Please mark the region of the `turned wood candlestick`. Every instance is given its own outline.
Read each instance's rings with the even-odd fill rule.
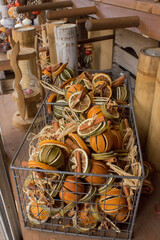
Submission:
[[[37,112],[37,105],[40,101],[41,99],[40,88],[34,86],[35,87],[31,87],[27,88],[26,86],[28,83],[28,79],[24,79],[27,78],[27,73],[24,77],[24,73],[22,73],[18,63],[21,61],[27,61],[36,57],[36,53],[34,49],[32,48],[20,48],[20,46],[19,42],[15,43],[14,41],[13,48],[13,49],[8,51],[7,54],[8,58],[10,59],[11,65],[15,74],[15,80],[14,87],[16,91],[13,94],[13,98],[17,103],[17,107],[18,111],[14,114],[13,119],[13,124],[18,127],[20,127],[24,129],[28,128],[29,126],[32,122]],[[30,76],[34,76],[31,73],[30,71]],[[22,77],[23,79],[23,86],[22,84]],[[34,79],[30,79],[31,82]],[[13,44],[13,39],[12,42]],[[24,82],[26,81],[27,83]]]

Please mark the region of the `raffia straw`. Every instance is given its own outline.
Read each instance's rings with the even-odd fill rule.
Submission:
[[[126,176],[133,177],[133,175],[129,173],[126,172],[119,167],[109,162],[107,162],[106,165],[107,165],[116,173],[120,176]],[[135,190],[140,187],[140,180],[138,179],[130,179],[124,178],[123,180],[125,184],[130,186],[131,188]]]
[[[77,129],[79,124],[77,122],[73,121],[69,123],[68,124],[61,133],[57,139],[58,140],[59,140],[63,137],[67,135],[69,134],[67,133],[75,132]]]
[[[83,79],[84,83],[85,83],[84,87],[86,87],[88,89],[92,90],[93,88],[93,86],[91,82],[85,79]]]
[[[78,117],[74,111],[68,107],[64,107],[64,111],[63,109],[62,114],[67,121],[69,122],[74,121],[79,122],[79,118]]]
[[[41,80],[40,83],[43,87],[48,89],[56,93],[64,96],[65,94],[60,88],[49,84],[50,83],[45,82]]]
[[[124,170],[127,171],[128,171],[128,170],[131,166],[132,173],[133,175],[138,177],[141,176],[142,172],[142,168],[141,163],[136,160],[137,152],[137,147],[136,145],[133,147],[132,148],[128,154],[129,155],[122,158],[120,158],[120,160],[125,161],[129,162],[128,163],[128,165],[126,165]]]
[[[32,134],[29,135],[27,139],[29,142],[30,140],[29,148],[29,152],[30,160],[31,160],[37,151],[36,152],[36,148],[33,143],[36,139],[38,139],[37,144],[37,148],[39,144],[39,143],[42,139],[45,140],[49,139],[53,139],[55,138],[54,127],[52,125],[48,125],[44,127],[37,135],[32,133]]]
[[[133,148],[135,141],[133,130],[130,128],[128,128],[124,130],[123,133],[124,134],[123,141],[122,145],[123,149],[130,150]]]

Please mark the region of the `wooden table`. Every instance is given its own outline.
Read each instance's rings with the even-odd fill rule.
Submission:
[[[159,201],[160,203],[160,173],[156,173],[153,177],[153,182],[155,189],[152,195],[149,195],[141,197],[139,208],[134,229],[134,235],[133,240],[158,240],[160,235],[160,215],[157,215],[154,211],[154,204]],[[0,96],[0,126],[2,130],[2,134],[4,139],[4,146],[7,157],[8,166],[10,165],[11,161],[17,150],[25,134],[22,130],[20,130],[12,125],[12,117],[16,109],[16,104],[12,100],[11,94],[9,94]],[[81,240],[86,239],[86,238],[71,236],[67,236],[37,231],[30,231],[24,228],[22,222],[20,211],[18,204],[17,205],[18,213],[20,221],[21,228],[24,240],[65,240]],[[9,169],[10,176],[16,203],[17,203],[17,197],[14,184],[13,177],[11,170]],[[95,240],[97,239],[92,239]]]
[[[12,70],[12,68],[10,64],[10,60],[7,58],[7,54],[5,53],[1,53],[0,51],[0,71],[11,70]]]

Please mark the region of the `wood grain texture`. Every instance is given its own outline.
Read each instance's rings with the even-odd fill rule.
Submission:
[[[100,19],[93,19],[87,20],[85,26],[88,32],[89,31],[94,31],[103,30],[114,29],[123,28],[138,27],[139,25],[139,17],[135,16],[131,16],[127,17],[108,18]]]
[[[13,70],[15,74],[15,83],[14,85],[15,89],[17,92],[18,97],[17,102],[17,108],[19,112],[23,119],[24,119],[25,115],[25,100],[23,92],[20,86],[20,82],[22,78],[22,74],[20,69],[18,65],[18,57],[20,50],[19,42],[17,42],[12,50],[11,49],[10,59]]]
[[[146,155],[148,160],[152,162],[155,166],[158,171],[160,171],[160,149],[159,145],[160,141],[160,121],[159,123],[160,115],[160,60],[159,62],[158,69],[157,73],[155,86],[155,90],[152,108],[151,115],[151,119],[150,119],[148,135],[147,142],[146,150],[147,154]]]
[[[76,8],[72,9],[63,10],[55,11],[48,11],[46,15],[47,19],[50,20],[55,20],[65,18],[74,17],[85,16],[89,14],[96,14],[97,10],[97,8],[93,6],[94,7],[89,6],[91,7],[84,7],[77,9]]]
[[[160,4],[158,4],[152,0],[136,0],[138,1],[132,0],[133,1],[125,0],[111,0],[113,1],[107,0],[89,0],[92,1],[100,3],[104,3],[115,6],[131,9],[139,11],[146,12],[152,14],[160,15]]]
[[[86,0],[80,0],[82,1],[77,0],[73,0],[74,5],[72,6],[75,7],[81,7],[96,6],[97,8],[97,12],[95,17],[102,19],[105,18],[121,17],[134,16],[138,16],[140,19],[140,24],[138,28],[129,28],[133,31],[140,33],[157,40],[160,40],[160,27],[159,29],[160,16],[158,15],[148,13],[130,9],[122,7],[110,5],[104,2],[105,1],[97,2]],[[122,1],[117,1],[120,2]]]
[[[57,54],[57,63],[61,63],[60,62],[69,64],[67,65],[73,69],[77,69],[78,64],[77,49],[77,33],[76,24],[64,24],[57,26],[55,29],[55,38]]]
[[[93,56],[93,62],[91,63],[92,69],[99,69],[103,70],[106,69],[110,69],[112,68],[113,48],[113,41],[114,40],[110,39],[108,40],[107,40],[99,42],[94,42],[93,44],[94,48],[92,56]],[[98,31],[90,32],[88,33],[89,39],[92,38],[100,38],[104,36],[108,36],[113,34],[113,30],[104,30],[102,31]]]
[[[57,54],[55,40],[55,27],[61,24],[65,23],[65,21],[59,20],[60,21],[56,20],[58,21],[53,21],[50,23],[46,23],[47,34],[49,46],[50,59],[52,64],[57,64]]]
[[[117,29],[115,35],[115,44],[123,48],[133,48],[133,49],[136,53],[138,57],[141,49],[145,47],[158,47],[159,42],[150,38],[147,38],[143,36],[140,34],[130,31],[126,29]]]
[[[7,54],[5,53],[0,53],[0,71],[11,70],[12,70],[12,68],[10,64],[10,60],[8,59],[7,58]]]
[[[20,45],[21,46],[23,47],[34,48],[34,44],[35,40],[36,31],[35,27],[29,27],[31,26],[19,29],[13,29],[12,32],[12,37],[15,42],[19,41]],[[24,32],[23,30],[24,28]]]
[[[137,70],[138,59],[127,52],[118,46],[115,46],[114,51],[114,55],[113,62],[117,63],[117,64],[126,69],[130,72],[136,76]]]
[[[160,60],[160,56],[152,56],[146,55],[145,50],[141,50],[140,56],[139,58],[137,71],[136,82],[135,92],[134,105],[135,116],[139,135],[142,148],[143,152],[145,149],[147,138],[149,127],[149,125],[151,114],[153,103],[155,87],[156,77],[157,76],[158,64]]]

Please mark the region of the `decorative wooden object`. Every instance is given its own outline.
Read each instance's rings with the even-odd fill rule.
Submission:
[[[61,25],[56,27],[55,30],[55,36],[57,52],[57,61],[65,63],[68,62],[68,66],[74,69],[77,69],[78,65],[77,50],[77,36],[76,25],[74,24],[63,24]]]
[[[55,30],[56,26],[61,25],[59,24],[63,24],[67,21],[58,20],[60,21],[56,20],[58,21],[53,21],[49,23],[46,23],[47,34],[48,38],[49,47],[50,59],[51,63],[56,64],[57,62],[57,55],[55,41]]]
[[[115,18],[97,19],[93,19],[87,20],[85,26],[88,32],[89,31],[95,31],[111,29],[124,28],[134,27],[138,27],[139,25],[139,17],[135,16],[131,17],[121,17]]]
[[[159,62],[156,79],[155,88],[154,98],[152,108],[151,116],[150,120],[149,129],[146,148],[146,154],[147,160],[148,160],[153,163],[157,170],[160,171],[160,120],[159,122],[160,116],[160,60],[159,61]],[[156,52],[160,59],[160,49],[160,47],[159,49],[158,47]]]
[[[53,2],[40,4],[36,5],[32,5],[20,6],[16,8],[17,13],[23,13],[37,11],[42,11],[50,9],[54,10],[55,9],[59,8],[72,7],[73,4],[72,1],[63,1],[59,2]]]
[[[28,128],[30,124],[31,124],[37,112],[37,105],[40,101],[41,96],[40,93],[40,89],[34,89],[33,93],[25,95],[20,85],[20,82],[22,78],[22,73],[18,64],[18,61],[21,61],[30,59],[35,58],[36,53],[34,49],[32,48],[20,48],[19,42],[12,44],[13,48],[13,49],[7,52],[8,57],[11,61],[11,65],[15,74],[15,82],[14,86],[16,91],[13,97],[16,99],[18,112],[15,113],[13,117],[13,124],[18,127],[24,128],[24,129]]]
[[[34,48],[35,46],[35,39],[36,31],[35,27],[29,26],[30,27],[26,27],[17,29],[13,29],[12,32],[12,37],[15,42],[19,41],[19,43],[21,47]],[[36,58],[32,59],[33,58],[29,59],[31,71],[36,77],[37,75],[37,68],[35,59]],[[25,64],[24,66],[23,61],[22,61],[18,63],[22,72],[25,71]]]
[[[46,15],[47,19],[50,20],[54,20],[62,18],[77,17],[81,16],[85,16],[89,14],[96,14],[97,12],[97,8],[95,7],[86,7],[82,8],[76,8],[67,10],[53,11],[48,11]]]
[[[146,48],[141,50],[139,58],[138,65],[136,80],[135,94],[134,101],[134,108],[136,120],[137,125],[141,144],[142,145],[142,149],[144,152],[147,139],[148,132],[151,113],[153,102],[155,87],[155,83],[157,74],[158,64],[160,60],[160,56],[156,55],[155,53],[157,49],[158,48]]]
[[[15,42],[19,41],[20,46],[25,47],[34,48],[34,44],[35,40],[36,31],[35,27],[29,26],[30,27],[26,27],[17,29],[13,29],[12,32],[12,37]]]

